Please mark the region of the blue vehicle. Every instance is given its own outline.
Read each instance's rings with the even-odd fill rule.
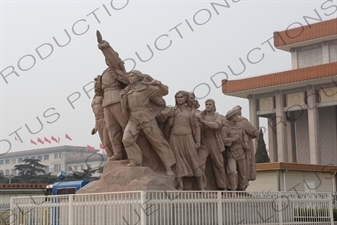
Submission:
[[[80,189],[93,180],[82,180],[80,181],[67,181],[57,182],[51,185],[48,185],[46,188],[49,194],[52,195],[57,195],[74,194]]]
[[[67,181],[57,182],[51,185],[47,185],[46,189],[47,191],[47,195],[63,195],[74,194],[83,187],[92,181],[93,180],[82,180],[80,181]],[[60,216],[60,208],[58,207],[53,207],[51,210],[51,214],[52,224],[55,225],[61,225]],[[61,203],[62,200],[58,200],[55,198],[51,198],[52,203]]]

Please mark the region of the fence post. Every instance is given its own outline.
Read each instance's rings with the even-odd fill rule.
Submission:
[[[144,209],[148,208],[146,206],[146,193],[147,195],[146,191],[141,191],[140,193],[141,197],[140,195],[141,200],[140,198],[141,202],[139,203],[141,203],[140,210],[141,208],[140,213],[141,220],[141,225],[146,225],[146,214]]]
[[[75,195],[71,194],[70,194],[68,199],[69,201],[68,216],[68,225],[73,225],[73,196]]]
[[[14,224],[15,219],[14,221],[14,214],[15,216],[14,212],[13,214],[14,210],[13,197],[10,197],[10,212],[9,210],[10,214],[10,224]]]
[[[277,198],[279,198],[278,203],[278,213],[279,221],[279,225],[283,225],[283,217],[282,202],[282,196],[284,195],[282,195]],[[278,193],[282,194],[281,192]]]
[[[329,209],[330,217],[331,225],[334,225],[333,210],[333,206],[332,202],[333,198],[331,193],[329,196]]]
[[[222,203],[221,198],[222,200],[222,193],[221,191],[217,191],[217,202],[218,216],[218,220],[217,224],[222,225],[223,223],[223,218],[222,213],[223,215]]]

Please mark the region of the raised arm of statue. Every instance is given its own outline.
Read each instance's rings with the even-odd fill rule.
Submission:
[[[124,65],[124,62],[120,59],[119,55],[110,45],[108,41],[103,40],[101,33],[98,31],[96,31],[97,40],[98,44],[98,47],[102,52],[105,57],[107,65],[111,68],[116,70],[120,70],[124,72],[126,72]]]
[[[161,83],[160,81],[156,80],[153,79],[152,81],[148,82],[142,82],[142,83],[151,87],[152,86],[156,86],[155,91],[151,92],[150,96],[148,97],[160,97],[164,96],[168,94],[168,86]]]
[[[221,127],[222,122],[220,117],[219,116],[214,120],[216,121],[207,121],[202,118],[202,115],[198,115],[197,118],[199,123],[201,123],[201,124],[210,128],[216,130],[220,129]]]
[[[100,32],[97,30],[96,33],[97,41],[100,45],[103,41],[102,36]]]

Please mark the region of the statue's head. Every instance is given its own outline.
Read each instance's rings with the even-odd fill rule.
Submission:
[[[234,107],[233,109],[228,111],[225,117],[228,121],[237,121],[237,117],[239,114],[240,109]]]
[[[214,113],[216,110],[215,101],[212,99],[207,99],[205,102],[206,111],[211,112],[213,111]]]
[[[136,70],[133,70],[129,72],[129,80],[131,84],[136,83],[139,81],[141,81],[145,78],[145,74],[144,76],[140,71]]]
[[[238,115],[241,116],[242,114],[242,107],[239,105],[236,106],[232,108],[235,109],[239,110],[238,111]]]
[[[197,97],[195,97],[195,93],[193,92],[189,92],[189,95],[190,101],[194,108],[197,109],[201,106],[200,105],[198,101],[199,100],[194,99]]]
[[[102,79],[100,78],[103,78],[99,75],[97,75],[94,79],[95,82],[94,87],[95,94],[98,96],[103,96],[103,92],[104,94],[102,87]]]
[[[176,105],[185,104],[186,102],[189,107],[191,105],[189,104],[188,103],[190,98],[189,97],[189,93],[186,91],[180,90],[182,91],[178,91],[175,95],[174,98],[175,96],[175,101]]]

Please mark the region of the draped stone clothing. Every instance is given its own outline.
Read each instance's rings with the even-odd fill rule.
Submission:
[[[176,164],[172,167],[177,177],[197,177],[204,176],[204,171],[203,173],[201,162],[197,153],[196,142],[200,142],[200,131],[196,116],[192,110],[187,108],[182,112],[178,107],[174,107],[174,116],[169,119],[169,121],[172,125],[169,138],[169,142],[176,159]]]
[[[242,127],[237,124],[233,126],[226,124],[224,127],[225,129],[223,133],[224,137],[223,138],[226,148],[225,153],[227,163],[226,168],[228,176],[228,188],[231,190],[238,190],[242,191],[246,189],[247,185],[246,174],[247,174],[246,167],[247,167],[246,162],[247,158],[246,154],[246,150],[248,145]],[[234,138],[237,134],[239,136],[239,140],[234,140]]]
[[[255,151],[253,141],[253,139],[257,138],[259,134],[259,129],[258,129],[251,124],[245,117],[239,116],[238,115],[238,119],[237,124],[243,128],[245,135],[247,135],[249,149],[248,147],[246,151],[247,159],[247,180],[255,180],[257,175],[256,169],[255,156]]]
[[[153,148],[157,153],[166,168],[171,167],[176,161],[174,155],[170,146],[164,138],[162,133],[155,119],[157,114],[153,108],[151,108],[150,97],[160,97],[166,95],[168,92],[168,86],[161,84],[158,86],[152,86],[139,83],[134,87],[129,86],[122,90],[121,95],[121,102],[124,114],[129,118],[123,137],[123,143],[130,162],[137,164],[141,164],[143,159],[141,150],[136,142],[140,132],[142,130]]]
[[[114,154],[111,143],[109,137],[108,132],[105,121],[104,120],[104,111],[102,105],[103,98],[104,97],[95,95],[92,101],[92,109],[94,113],[95,117],[95,127],[98,132],[101,142],[103,145],[105,150],[108,157],[110,157]]]

